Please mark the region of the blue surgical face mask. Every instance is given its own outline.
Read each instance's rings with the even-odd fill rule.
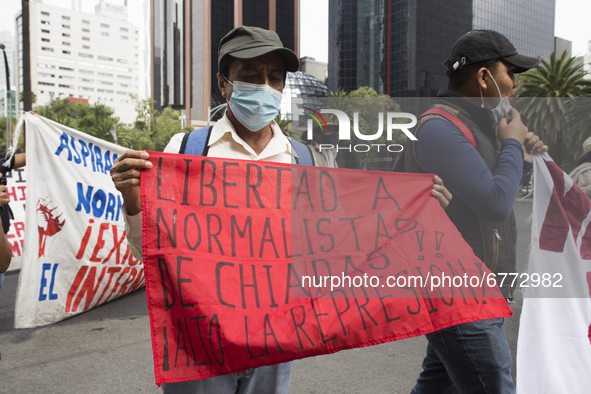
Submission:
[[[496,87],[499,94],[500,101],[495,108],[491,109],[491,115],[493,119],[493,125],[495,129],[498,125],[501,119],[507,115],[511,111],[512,107],[509,101],[509,97],[501,97],[501,93],[499,88],[494,78],[491,73],[487,70],[488,73]],[[482,92],[481,91],[482,105],[484,108],[484,100],[482,96]]]
[[[237,120],[249,130],[253,132],[257,132],[270,124],[279,113],[282,93],[265,84],[253,84],[237,81],[233,83],[229,82],[233,87],[233,93],[228,103]]]

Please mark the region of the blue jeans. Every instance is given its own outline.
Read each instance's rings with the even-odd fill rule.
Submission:
[[[4,281],[4,273],[0,274],[0,289],[3,285]]]
[[[411,394],[447,394],[458,393],[465,394],[469,393],[480,394],[515,394],[515,388],[511,375],[512,360],[509,347],[502,326],[504,318],[482,320],[458,325],[425,335],[429,342],[426,356],[423,363],[423,369]]]
[[[163,394],[288,394],[293,362],[279,364],[270,366],[265,366],[237,373],[198,380],[174,383],[162,384]]]

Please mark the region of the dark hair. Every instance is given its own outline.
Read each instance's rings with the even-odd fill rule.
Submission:
[[[218,70],[221,74],[223,76],[227,78],[228,78],[230,64],[236,59],[229,55],[225,57],[221,60],[220,66],[220,70]]]
[[[479,69],[483,67],[487,68],[493,75],[501,59],[496,59],[483,62],[476,63],[465,66],[458,70],[453,73],[449,76],[448,89],[452,90],[456,90],[462,87]]]
[[[230,65],[236,58],[233,57],[229,55],[227,55],[227,56],[223,58],[220,64],[220,69],[218,70],[225,79],[229,78],[229,69]],[[286,80],[287,72],[284,68],[284,73],[283,77],[284,83],[285,85]]]

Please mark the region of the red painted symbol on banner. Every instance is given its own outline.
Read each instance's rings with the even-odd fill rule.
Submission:
[[[58,208],[54,206],[49,196],[48,197],[39,199],[37,205],[37,221],[39,236],[39,250],[38,257],[44,256],[45,252],[46,242],[48,238],[53,236],[61,231],[66,221],[65,219],[59,221],[63,214]]]

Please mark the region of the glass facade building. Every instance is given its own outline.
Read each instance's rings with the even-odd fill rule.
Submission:
[[[304,107],[316,107],[320,102],[324,103],[324,100],[320,101],[316,99],[320,98],[324,98],[328,96],[328,88],[319,80],[313,76],[303,72],[299,71],[294,73],[288,71],[281,103],[281,115],[286,116],[292,121],[291,113],[292,109],[292,98],[299,98],[303,99],[303,103],[299,106]],[[293,125],[297,126],[300,124],[296,123]]]
[[[520,54],[536,57],[549,57],[554,50],[554,31],[556,0],[532,0],[528,1],[488,0],[473,0],[473,29],[493,29],[506,36],[516,47]]]
[[[183,32],[184,24],[183,12],[185,0],[164,0],[153,2],[152,14],[153,20],[152,40],[153,44],[152,52],[153,60],[153,91],[152,96],[155,101],[155,108],[160,111],[167,106],[171,106],[177,109],[184,108],[184,55],[183,51],[184,41],[184,36]]]
[[[487,0],[329,0],[329,59],[328,86],[330,91],[346,90],[350,91],[367,85],[381,94],[387,94],[393,97],[427,97],[436,95],[437,90],[447,85],[446,69],[443,64],[456,40],[465,33],[475,28],[496,30],[507,36],[523,55],[546,57],[553,51],[554,39],[554,16],[555,0],[536,0],[529,2]]]

